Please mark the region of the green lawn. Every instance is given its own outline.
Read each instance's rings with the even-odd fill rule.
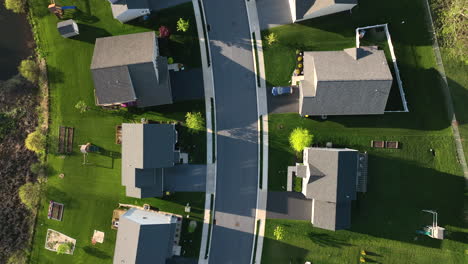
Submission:
[[[410,113],[399,113],[371,116],[330,117],[325,121],[315,118],[302,118],[295,114],[275,114],[269,116],[269,190],[286,190],[286,168],[300,160],[289,147],[288,134],[296,127],[307,127],[314,136],[314,144],[324,146],[326,142],[332,142],[335,147],[347,147],[369,152],[369,174],[368,193],[359,195],[358,201],[353,204],[352,228],[347,231],[331,232],[312,227],[309,222],[278,220],[267,220],[266,239],[263,252],[263,263],[303,263],[308,260],[314,263],[358,263],[361,248],[369,252],[368,262],[389,263],[463,263],[467,261],[466,249],[468,230],[463,214],[465,198],[464,180],[457,160],[449,121],[447,117],[430,38],[424,22],[422,1],[407,1],[403,0],[383,1],[361,0],[352,14],[346,13],[316,19],[300,24],[282,26],[263,33],[275,32],[278,36],[278,43],[264,50],[267,83],[271,85],[287,85],[294,67],[295,49],[308,51],[337,50],[355,46],[354,31],[356,27],[379,24],[388,22],[409,106]],[[422,209],[436,209],[439,213],[439,224],[448,230],[447,239],[440,241],[415,235],[417,230],[431,222],[431,217],[421,212]],[[370,148],[370,140],[398,140],[403,146],[398,150],[379,150]],[[278,225],[283,225],[287,231],[283,241],[274,241],[273,230]],[[429,152],[431,148],[435,150],[435,157]]]
[[[49,153],[47,162],[50,168],[45,199],[41,203],[35,232],[30,263],[111,263],[115,244],[116,232],[110,228],[113,209],[117,207],[119,202],[142,205],[148,203],[165,211],[184,214],[184,206],[189,202],[192,206],[191,218],[198,221],[198,226],[194,233],[188,234],[185,222],[181,242],[186,257],[198,257],[202,225],[204,198],[204,193],[177,193],[165,200],[153,198],[149,199],[134,199],[125,197],[124,187],[121,186],[120,165],[120,145],[115,145],[115,126],[123,122],[139,122],[142,117],[152,120],[169,121],[183,121],[186,111],[200,111],[204,114],[204,101],[194,101],[142,110],[132,109],[115,111],[103,110],[94,106],[94,89],[89,68],[92,56],[95,38],[99,37],[148,31],[148,25],[125,25],[112,18],[110,7],[107,1],[95,0],[56,2],[65,5],[77,5],[81,12],[74,14],[80,28],[80,36],[75,39],[64,39],[59,35],[56,28],[57,18],[47,12],[47,0],[31,0],[30,4],[40,40],[39,45],[48,65],[50,88],[50,118]],[[183,34],[174,31],[173,38],[188,45],[182,45],[163,51],[174,57],[176,61],[195,67],[199,64],[199,47],[192,41],[197,38],[193,30]],[[77,239],[76,249],[73,256],[60,256],[44,249],[46,231],[49,227]],[[183,127],[179,133],[181,149],[188,152],[193,163],[206,163],[206,134],[191,135]],[[74,146],[73,154],[63,157],[56,154],[58,130],[59,126],[75,127]],[[191,9],[184,5],[156,15],[151,22],[158,26],[160,22],[175,28],[175,22],[180,16],[187,17],[193,16]],[[47,220],[47,208],[49,199],[64,203],[65,207],[63,221]],[[82,165],[83,158],[78,149],[78,145],[90,142],[105,150],[103,155],[91,154],[88,159],[89,165]],[[105,232],[105,243],[94,246],[91,243],[91,237],[95,229]],[[80,100],[84,100],[92,109],[81,115],[73,106]],[[66,174],[63,180],[57,176],[61,173]]]

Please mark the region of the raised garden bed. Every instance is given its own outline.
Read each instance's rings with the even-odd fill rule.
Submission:
[[[371,143],[371,147],[376,148],[385,148],[385,142],[383,141],[376,141],[372,140]]]
[[[60,203],[55,202],[51,200],[49,204],[48,214],[48,218],[60,221],[62,220],[64,205]]]
[[[386,148],[393,149],[398,149],[399,147],[399,142],[397,141],[387,141],[385,142]]]
[[[64,244],[68,244],[69,246],[65,252],[62,253],[67,254],[73,254],[75,248],[76,240],[61,233],[57,231],[48,228],[47,233],[45,247],[48,250],[52,251],[57,252],[60,245]]]

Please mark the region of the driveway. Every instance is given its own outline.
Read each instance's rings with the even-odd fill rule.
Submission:
[[[186,164],[181,164],[173,167],[164,169],[164,190],[176,192],[205,192],[206,184],[206,165]]]
[[[293,94],[289,95],[273,96],[271,92],[271,87],[268,87],[267,94],[267,96],[268,112],[272,114],[275,113],[298,113],[299,107],[299,89],[297,88],[293,88]]]
[[[209,263],[218,264],[230,263],[235,264],[250,264],[253,245],[258,182],[258,135],[257,124],[258,120],[256,90],[256,81],[254,70],[250,31],[249,27],[245,0],[231,0],[227,1],[213,0],[203,0],[207,23],[210,27],[209,34],[215,93],[216,115],[216,126],[217,130],[216,143],[217,154],[216,159],[217,170],[214,218],[217,224],[213,228],[210,246]]]
[[[186,70],[176,72],[172,70],[169,71],[171,83],[171,88],[174,101],[185,101],[190,100],[203,99],[204,97],[203,77],[201,68],[194,69]]]
[[[289,0],[256,0],[257,8],[261,30],[262,30],[278,26],[292,23],[292,18],[289,4]]]
[[[302,193],[294,192],[272,192],[268,192],[267,207],[267,218],[276,219],[306,220],[311,221],[312,200],[306,198]]]

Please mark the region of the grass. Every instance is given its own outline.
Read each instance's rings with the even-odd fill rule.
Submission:
[[[29,2],[33,15],[33,22],[36,26],[35,33],[40,39],[38,45],[48,64],[50,91],[50,120],[49,151],[47,162],[49,167],[46,198],[42,201],[37,220],[30,263],[111,263],[115,244],[116,232],[110,228],[112,211],[119,203],[142,204],[147,203],[162,210],[184,215],[184,206],[189,202],[192,208],[191,218],[199,223],[194,233],[189,233],[188,228],[184,225],[181,243],[185,257],[198,257],[202,226],[204,199],[204,193],[175,193],[167,199],[136,199],[125,197],[125,192],[120,179],[120,146],[115,144],[115,126],[124,122],[139,122],[142,117],[152,120],[167,121],[183,121],[186,113],[190,111],[204,112],[204,101],[195,101],[145,109],[131,109],[115,111],[103,110],[94,106],[94,88],[89,68],[93,52],[95,38],[113,35],[128,34],[156,29],[160,23],[174,28],[176,17],[190,17],[188,5],[160,12],[153,21],[154,28],[144,24],[125,25],[113,19],[108,2],[98,0],[76,1],[68,1],[66,5],[76,5],[80,11],[73,15],[80,28],[80,36],[74,39],[64,39],[58,33],[56,28],[57,18],[47,11],[47,0],[33,0]],[[173,40],[188,43],[169,47],[168,51],[161,48],[161,53],[169,51],[176,61],[194,67],[198,66],[199,48],[192,39],[198,38],[190,30],[186,35],[173,31]],[[182,150],[188,152],[192,163],[206,163],[206,137],[203,133],[191,135],[183,126],[178,136]],[[77,239],[76,249],[73,255],[58,255],[44,249],[45,237],[48,227]],[[74,152],[67,156],[55,155],[59,126],[75,127]],[[47,206],[49,200],[55,200],[65,204],[63,221],[59,222],[47,219]],[[83,158],[76,145],[91,142],[104,150],[102,155],[90,154],[88,158],[89,165],[82,166]],[[105,243],[94,246],[90,243],[94,229],[105,232]],[[80,100],[85,101],[87,105],[91,106],[88,112],[82,114],[73,106]],[[66,174],[62,180],[57,176],[61,173]]]
[[[332,232],[315,228],[307,221],[267,220],[262,263],[303,263],[308,260],[314,263],[359,263],[360,249],[369,252],[368,262],[389,263],[463,263],[466,259],[466,248],[468,229],[464,219],[463,210],[466,199],[464,195],[464,180],[457,159],[443,95],[435,66],[435,60],[431,40],[422,16],[413,15],[423,8],[422,1],[380,1],[362,0],[352,14],[344,13],[316,19],[300,24],[282,26],[263,32],[263,36],[275,31],[279,42],[264,50],[267,84],[272,85],[287,85],[294,67],[295,50],[337,50],[351,47],[355,44],[354,29],[359,26],[388,23],[409,105],[410,113],[400,113],[370,116],[330,117],[326,120],[302,118],[295,114],[275,114],[269,116],[269,190],[286,191],[287,167],[301,161],[289,147],[288,136],[295,127],[308,128],[314,136],[314,144],[324,147],[326,142],[332,142],[335,147],[346,147],[369,152],[369,174],[368,193],[359,195],[358,199],[353,205],[352,225],[351,230]],[[431,217],[420,210],[433,209],[439,212],[439,224],[448,230],[446,239],[441,241],[415,235],[417,230],[431,223]],[[395,140],[401,143],[401,149],[395,150],[370,148],[370,140]],[[274,240],[273,231],[278,224],[287,230],[284,240],[280,241]],[[458,78],[466,78],[460,69]],[[429,152],[431,148],[435,150],[435,157]]]

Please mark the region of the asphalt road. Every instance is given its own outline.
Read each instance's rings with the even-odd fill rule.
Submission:
[[[256,83],[247,13],[244,0],[221,1],[217,0],[204,0],[205,16],[210,29],[209,33],[216,101],[217,155],[217,170],[215,212],[216,224],[213,229],[209,259],[209,263],[218,264],[230,263],[235,264],[250,263],[253,245],[256,202],[257,198],[258,174],[258,148]]]

